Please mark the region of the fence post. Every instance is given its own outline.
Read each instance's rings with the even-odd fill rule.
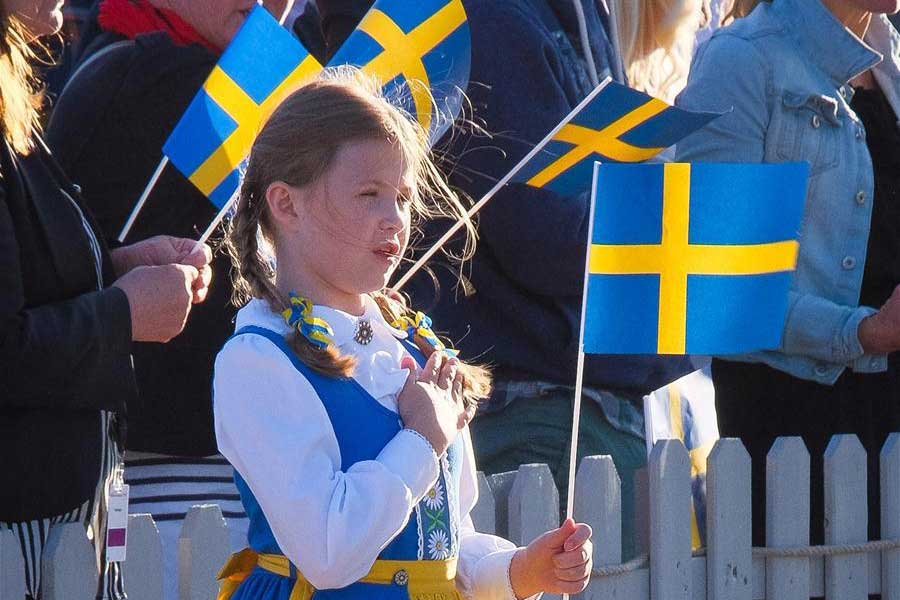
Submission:
[[[229,537],[225,520],[218,505],[198,505],[191,508],[186,516],[178,541],[178,578],[179,600],[208,600],[216,597],[218,586],[215,578],[229,554]]]
[[[472,509],[470,513],[475,529],[480,532],[494,534],[496,530],[496,507],[494,497],[487,479],[483,472],[478,471],[476,475],[477,479],[478,493],[478,501]]]
[[[804,546],[809,544],[810,494],[810,456],[801,437],[781,437],[776,439],[767,456],[766,471],[766,546],[775,548]],[[766,559],[766,600],[808,600],[810,581],[808,557],[771,557]]]
[[[593,529],[593,563],[595,567],[620,564],[622,557],[622,541],[621,484],[614,462],[610,456],[586,456],[582,460],[577,471],[574,504],[574,516],[576,521],[587,523]],[[609,598],[616,597],[616,578],[599,578],[591,580],[582,597],[587,598]]]
[[[687,451],[680,440],[661,440],[656,443],[650,455],[648,470],[650,498],[650,582],[651,600],[688,600],[692,598],[692,582],[690,513],[692,509],[690,467]]]
[[[881,537],[886,540],[900,538],[900,433],[893,433],[888,436],[880,455],[880,474],[881,500],[880,504],[881,524]],[[900,549],[883,551],[882,558],[882,599],[887,600],[900,600]]]
[[[649,509],[650,504],[649,479],[648,468],[646,465],[635,471],[634,478],[634,484],[635,490],[634,494],[635,510],[634,553],[636,556],[642,554],[649,554],[650,550]]]
[[[89,541],[83,524],[76,522],[51,526],[42,555],[42,600],[94,600],[97,591],[98,573],[95,550]]]
[[[123,565],[123,580],[129,600],[158,600],[163,597],[164,570],[162,560],[162,544],[157,527],[150,514],[129,514],[126,559]]]
[[[25,582],[24,578],[25,572],[24,562],[18,540],[12,532],[4,527],[0,527],[0,600],[20,600],[25,597]]]
[[[866,452],[855,435],[837,435],[832,437],[826,449],[824,458],[825,512],[825,543],[830,545],[865,543],[868,535],[867,472]],[[826,598],[832,600],[866,600],[868,596],[868,559],[865,553],[825,557],[825,588]]]
[[[751,464],[750,457],[740,439],[719,439],[708,458],[707,477],[707,499],[706,525],[708,550],[707,555],[707,600],[750,600],[752,595]]]
[[[512,487],[517,475],[517,471],[511,471],[490,475],[487,479],[490,488],[494,499],[495,507],[495,531],[496,535],[508,539],[512,539],[509,532],[509,497]]]
[[[545,464],[526,464],[520,466],[509,494],[509,528],[510,540],[519,545],[526,545],[545,532],[559,527],[559,496],[549,467]]]
[[[518,545],[526,545],[547,531],[559,527],[559,496],[549,467],[545,464],[528,464],[520,466],[509,494],[509,540]],[[546,600],[553,600],[560,596],[546,594],[542,597]]]

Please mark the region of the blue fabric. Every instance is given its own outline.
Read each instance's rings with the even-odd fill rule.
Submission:
[[[498,192],[479,214],[479,249],[465,273],[477,292],[467,297],[456,289],[458,280],[454,271],[435,261],[431,263],[441,289],[436,305],[433,281],[426,273],[413,279],[408,289],[415,305],[425,306],[439,328],[450,335],[463,358],[492,363],[497,380],[540,380],[564,385],[573,383],[580,321],[584,257],[589,211],[589,193],[565,195],[512,183]],[[481,197],[592,91],[580,46],[574,7],[571,0],[465,0],[472,36],[472,73],[468,92],[477,122],[482,123],[492,138],[476,132],[456,131],[447,150],[455,164],[450,181],[476,200]],[[585,385],[616,392],[634,400],[694,369],[681,357],[628,356],[590,356],[585,362]],[[582,0],[593,57],[601,80],[611,73],[610,66],[616,59],[595,0]],[[446,231],[446,221],[426,224],[426,234],[437,236]]]
[[[374,460],[385,446],[403,428],[399,416],[382,405],[351,378],[331,378],[315,372],[299,360],[281,334],[261,327],[249,326],[240,329],[232,337],[243,335],[258,335],[266,338],[278,347],[314,388],[327,412],[339,446],[343,472],[359,461]],[[444,529],[448,546],[448,557],[458,555],[458,494],[463,456],[461,435],[448,449],[435,489],[443,489],[444,495],[436,499],[429,493],[414,510],[406,526],[381,552],[378,559],[393,560],[435,560],[428,552],[437,529]],[[240,473],[235,470],[235,482],[249,520],[248,539],[250,548],[259,553],[282,554],[262,509]],[[407,598],[405,587],[356,583],[342,589],[316,592],[315,597],[348,600],[352,598]],[[238,590],[248,587],[272,590],[259,598],[282,598],[283,587],[265,582],[273,577],[287,581],[287,579],[257,568]],[[407,351],[422,365],[426,360],[413,344],[403,341]]]
[[[796,242],[806,189],[807,169],[805,162],[773,165],[698,163],[692,165],[658,164],[610,164],[596,165],[596,204],[592,234],[592,254],[586,305],[584,348],[588,353],[679,353],[698,354],[731,353],[777,347],[784,324],[793,253],[786,251],[777,265],[749,260],[734,262],[727,252],[733,246],[751,246],[756,251],[779,242]],[[669,306],[685,306],[678,350],[664,343],[659,318]],[[620,269],[623,257],[610,266],[598,258],[614,256],[640,256],[642,264]],[[691,246],[705,246],[703,266],[685,254]],[[676,212],[664,197],[686,193],[686,204]],[[662,282],[665,274],[683,281],[685,288],[666,289]],[[622,312],[622,307],[629,307],[627,316],[610,320],[607,315]],[[647,256],[656,255],[660,264],[647,266]]]
[[[259,6],[250,13],[222,55],[217,65],[254,103],[261,104],[309,54],[286,29],[282,28],[267,10]],[[163,152],[180,172],[189,178],[239,126],[236,115],[229,115],[203,87],[191,103],[163,146]],[[208,194],[210,201],[218,208],[223,207],[239,185],[238,167],[246,156],[229,156],[232,171],[222,174],[222,178]],[[257,127],[255,122],[250,126]]]
[[[595,149],[577,162],[545,183],[532,181],[532,177],[539,176],[546,169],[577,148],[576,144],[566,140],[566,130],[570,125],[599,132],[609,127],[615,127],[617,122],[645,106],[655,104],[655,99],[644,93],[614,82],[609,82],[580,109],[541,151],[534,156],[516,175],[512,181],[518,183],[527,183],[562,194],[578,194],[589,190],[593,179],[593,162],[638,162],[632,157],[625,159],[613,152],[608,155]],[[655,153],[672,146],[687,135],[699,129],[718,115],[714,113],[697,113],[683,110],[677,107],[667,106],[660,112],[648,117],[616,137],[623,143]]]
[[[677,105],[693,110],[733,110],[677,145],[677,161],[769,162],[808,161],[810,173],[797,270],[792,279],[787,317],[778,350],[730,356],[732,360],[761,362],[797,377],[832,385],[846,367],[863,373],[887,369],[886,356],[865,354],[857,336],[858,324],[878,307],[858,306],[871,220],[874,177],[863,125],[848,104],[853,92],[847,81],[880,61],[883,57],[858,41],[818,0],[777,0],[759,5],[752,14],[715,33],[695,54],[687,87],[677,99]],[[900,37],[884,16],[874,16],[872,26],[887,31],[894,49],[877,68],[885,93],[900,94]]]
[[[429,137],[433,142],[438,140],[447,130],[461,110],[463,95],[469,80],[471,49],[470,36],[468,24],[464,22],[447,30],[437,44],[422,55],[408,57],[413,61],[421,60],[426,81],[415,81],[416,85],[427,84],[434,101],[427,106],[433,112],[429,128]],[[459,4],[459,0],[421,0],[414,2],[403,0],[377,0],[371,10],[376,10],[388,16],[404,35],[408,35],[450,4]],[[366,64],[384,51],[396,52],[401,51],[416,52],[414,45],[408,42],[404,48],[393,48],[358,28],[347,39],[329,62],[328,66],[351,64],[365,68]],[[411,95],[412,86],[408,85],[403,73],[385,82],[384,92],[386,96],[422,122],[424,116],[418,114]]]

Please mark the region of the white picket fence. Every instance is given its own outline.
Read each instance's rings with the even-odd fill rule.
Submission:
[[[648,554],[621,564],[621,485],[611,458],[603,456],[587,457],[581,462],[576,479],[575,517],[594,527],[594,577],[581,598],[611,600],[796,600],[822,596],[831,600],[863,600],[876,593],[889,600],[900,599],[900,445],[900,434],[891,434],[880,455],[882,541],[867,543],[866,453],[854,435],[835,436],[826,450],[824,461],[826,546],[809,547],[809,455],[800,438],[778,438],[769,454],[766,475],[767,549],[751,548],[750,460],[740,440],[719,440],[709,458],[707,478],[707,549],[692,555],[690,530],[691,490],[689,456],[680,441],[661,441],[655,446],[637,492],[638,547]],[[472,515],[477,528],[524,544],[559,524],[559,498],[547,465],[523,465],[518,471],[480,478],[480,500]],[[215,597],[215,575],[228,554],[228,531],[218,505],[193,507],[185,521],[179,541],[179,600],[209,600]],[[79,524],[55,527],[44,553],[43,600],[93,600],[96,580],[92,551]],[[149,514],[130,515],[125,581],[129,600],[159,600],[162,594],[162,560],[159,536]],[[23,599],[21,556],[14,538],[7,532],[0,537],[0,600]]]

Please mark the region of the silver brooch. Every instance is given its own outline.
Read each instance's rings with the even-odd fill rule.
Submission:
[[[373,340],[373,329],[368,319],[360,319],[357,323],[355,332],[353,336],[353,340],[360,345],[367,345]]]

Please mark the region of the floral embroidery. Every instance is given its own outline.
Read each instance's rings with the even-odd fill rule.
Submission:
[[[423,500],[427,507],[432,510],[438,510],[442,508],[444,504],[443,489],[439,479],[432,488],[427,493],[424,497]]]
[[[428,550],[431,559],[440,560],[449,558],[450,554],[449,541],[446,532],[441,529],[436,529],[430,533],[428,544]]]

